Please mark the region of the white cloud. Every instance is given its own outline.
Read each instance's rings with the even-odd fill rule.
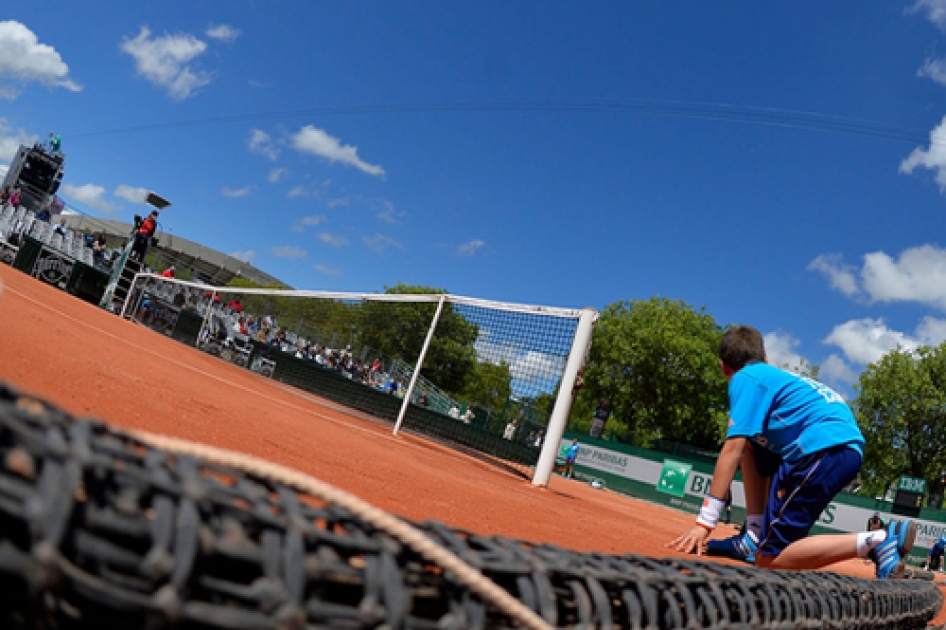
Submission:
[[[918,166],[934,171],[936,175],[936,181],[942,193],[946,191],[946,116],[930,133],[929,149],[917,148],[905,159],[901,163],[899,169],[901,173],[912,173]]]
[[[143,188],[124,185],[119,185],[115,190],[113,194],[117,197],[122,198],[133,203],[143,203],[149,191]]]
[[[81,91],[82,87],[70,79],[68,65],[64,63],[59,53],[51,46],[39,43],[37,36],[26,26],[16,21],[1,21],[0,26],[0,77],[18,82],[38,82],[46,86],[61,87],[76,92]],[[0,97],[13,99],[19,92],[18,88],[7,85],[0,85]]]
[[[406,216],[406,212],[397,212],[393,203],[387,200],[380,200],[376,203],[380,204],[381,209],[375,216],[380,220],[393,225]]]
[[[402,247],[401,243],[389,237],[380,234],[376,234],[370,237],[366,236],[362,240],[369,248],[377,254],[381,255],[391,247],[399,249]]]
[[[919,0],[910,8],[906,12],[919,12],[924,13],[926,18],[941,30],[946,31],[946,0]]]
[[[356,147],[349,145],[342,145],[339,139],[331,136],[324,131],[308,124],[291,137],[292,146],[299,151],[326,158],[331,162],[340,162],[347,165],[356,167],[366,173],[377,176],[382,176],[386,173],[382,167],[370,164],[358,157]]]
[[[821,365],[821,370],[818,374],[818,380],[831,386],[838,390],[842,395],[845,390],[850,391],[851,386],[858,381],[858,375],[845,360],[835,354],[831,354]]]
[[[787,333],[777,332],[764,334],[764,343],[767,359],[770,364],[795,372],[811,363],[795,351],[800,342]]]
[[[291,199],[300,199],[315,198],[317,199],[321,197],[321,192],[319,191],[308,190],[303,186],[296,186],[287,192],[287,197]]]
[[[904,333],[889,328],[883,319],[876,319],[866,318],[859,320],[852,320],[835,327],[824,341],[826,344],[838,346],[850,362],[866,365],[880,360],[885,354],[898,348],[908,351],[912,351],[923,345],[921,341]]]
[[[207,50],[206,43],[189,34],[166,35],[152,38],[150,30],[144,25],[135,39],[124,38],[119,49],[135,58],[137,72],[155,85],[166,88],[170,97],[175,100],[185,100],[196,90],[205,85],[209,84],[212,78],[209,73],[193,69],[189,64]]]
[[[318,271],[329,276],[337,276],[341,275],[341,271],[335,268],[330,267],[322,264],[317,264],[313,267]]]
[[[348,206],[351,201],[349,197],[344,197],[342,198],[332,199],[326,202],[327,207],[331,209],[333,208],[340,207]]]
[[[834,288],[849,296],[865,293],[871,302],[916,302],[946,310],[946,251],[930,244],[904,250],[896,260],[882,251],[865,254],[863,266],[859,269],[843,264],[838,256],[821,256],[811,263],[808,268],[820,271],[828,278]]]
[[[807,269],[811,271],[819,271],[828,278],[832,288],[838,290],[845,295],[849,297],[858,293],[859,291],[855,274],[855,268],[849,265],[844,265],[841,260],[841,255],[823,255],[818,257],[810,263]]]
[[[277,183],[285,176],[287,172],[287,168],[273,168],[269,173],[267,178],[270,183]]]
[[[563,373],[565,358],[532,350],[527,351],[522,343],[509,340],[494,341],[492,331],[481,327],[479,335],[474,343],[474,349],[479,360],[497,365],[504,363],[510,366],[510,371],[514,380],[531,384],[553,380]]]
[[[459,246],[456,253],[461,256],[475,256],[479,249],[480,249],[485,245],[485,241],[477,239],[473,239]]]
[[[104,187],[92,184],[87,184],[80,186],[76,186],[69,184],[64,184],[62,187],[63,194],[85,205],[100,211],[106,214],[113,214],[117,209],[117,205],[113,203],[106,201],[104,197],[106,190]]]
[[[858,381],[858,375],[848,364],[844,359],[835,354],[831,354],[820,366],[819,379],[831,385],[845,384],[849,386]]]
[[[280,246],[271,248],[271,255],[282,258],[301,259],[307,256],[306,250],[293,246]]]
[[[241,30],[226,24],[222,24],[209,27],[205,32],[205,35],[210,38],[227,42],[233,42],[242,34]]]
[[[928,58],[921,67],[917,70],[917,76],[923,78],[928,78],[941,85],[946,86],[946,60],[940,59],[932,59]]]
[[[238,189],[232,189],[226,186],[221,189],[221,195],[231,198],[240,198],[245,197],[249,195],[251,191],[252,186],[248,186]]]
[[[306,227],[317,226],[326,221],[325,215],[317,214],[315,215],[310,215],[302,217],[298,223],[292,226],[292,231],[297,232],[305,232]]]
[[[265,156],[271,160],[276,160],[279,154],[279,151],[270,135],[263,131],[258,129],[252,129],[248,144],[249,151]],[[273,169],[279,171],[281,176],[283,169]],[[277,181],[279,176],[275,179],[270,179],[270,181]],[[272,177],[273,170],[269,175]]]
[[[336,247],[341,247],[349,245],[348,239],[340,236],[325,232],[318,234],[318,238],[324,243]]]
[[[247,250],[245,251],[240,251],[230,252],[228,255],[236,259],[246,263],[251,264],[256,254],[255,250]]]
[[[20,145],[24,145],[31,146],[38,140],[38,136],[33,135],[26,133],[23,129],[13,130],[9,125],[6,118],[0,118],[0,159],[9,162],[13,160]]]
[[[925,245],[904,250],[897,261],[881,251],[865,255],[865,260],[861,275],[864,288],[873,300],[882,302],[913,301],[930,305],[942,309],[946,309],[946,251],[930,245]]]
[[[0,164],[0,179],[6,178],[5,177],[9,169],[9,166]]]

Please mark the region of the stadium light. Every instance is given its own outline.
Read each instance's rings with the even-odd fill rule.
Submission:
[[[149,191],[146,196],[145,203],[154,207],[159,210],[162,210],[167,207],[171,205],[171,202],[157,194]]]

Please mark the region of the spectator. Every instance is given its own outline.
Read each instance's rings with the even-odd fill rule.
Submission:
[[[95,233],[91,246],[93,251],[93,260],[100,264],[104,264],[108,250],[105,235],[102,233]]]
[[[36,220],[48,223],[51,221],[51,214],[47,205],[38,212],[35,217]]]
[[[54,232],[62,236],[66,235],[67,228],[65,219],[61,219],[58,225],[54,228]]]
[[[515,419],[507,424],[504,430],[503,437],[506,440],[510,441],[514,440],[517,428],[517,423]]]
[[[383,389],[384,393],[395,395],[396,394],[399,386],[399,382],[395,379],[391,378],[386,384]]]
[[[428,397],[426,392],[422,391],[421,392],[416,402],[417,405],[424,407],[428,407]]]
[[[147,297],[142,301],[138,318],[139,322],[146,325],[153,323],[156,306],[154,301],[151,297]]]
[[[160,277],[169,278],[176,278],[176,266],[172,265],[169,267],[160,274]]]
[[[4,186],[2,190],[0,190],[0,208],[7,204],[11,195],[9,186]]]
[[[179,290],[175,295],[173,299],[174,305],[178,307],[184,307],[186,302],[186,298],[183,290]]]
[[[460,419],[460,413],[459,408],[455,403],[448,412],[448,415],[452,418],[456,419]]]
[[[880,516],[879,512],[875,512],[872,516],[867,522],[867,531],[873,531],[882,529],[886,526],[883,520]]]
[[[135,233],[133,246],[131,256],[140,262],[144,262],[148,247],[157,227],[158,212],[155,209],[148,217],[143,220]]]
[[[267,343],[269,336],[269,329],[266,327],[261,327],[257,333],[256,340],[261,343]]]
[[[19,187],[15,187],[10,194],[8,198],[8,203],[14,207],[14,208],[18,208],[22,201],[22,194]]]
[[[471,420],[475,418],[475,415],[470,406],[467,406],[467,408],[460,418],[465,424],[470,424]]]
[[[243,335],[248,335],[249,332],[246,326],[245,319],[243,316],[240,316],[237,322],[235,322],[233,328],[236,333]]]
[[[242,304],[242,297],[238,295],[236,297],[226,304],[226,307],[230,309],[235,313],[239,314],[243,312],[244,308]]]
[[[946,536],[940,535],[929,552],[923,570],[933,571],[940,570],[942,567],[943,558],[946,551]]]
[[[540,430],[537,435],[534,442],[533,446],[536,448],[540,448],[544,440],[544,430]]]
[[[565,464],[563,475],[566,478],[573,478],[574,465],[580,449],[580,446],[578,438],[574,438],[566,453]]]

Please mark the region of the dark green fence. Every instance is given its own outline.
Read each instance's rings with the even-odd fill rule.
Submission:
[[[393,423],[397,418],[403,399],[346,377],[342,373],[324,368],[312,362],[298,358],[290,354],[272,350],[254,341],[254,352],[248,365],[257,364],[257,357],[275,361],[273,379],[309,392],[347,407]],[[537,461],[539,450],[527,446],[523,443],[503,439],[502,434],[487,429],[475,420],[469,424],[411,403],[405,418],[402,428],[420,433],[501,459],[510,463],[531,466]]]

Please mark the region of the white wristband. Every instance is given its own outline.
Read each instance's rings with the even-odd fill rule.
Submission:
[[[721,513],[725,505],[725,501],[707,494],[697,518],[697,524],[711,530],[715,528],[718,522]]]

